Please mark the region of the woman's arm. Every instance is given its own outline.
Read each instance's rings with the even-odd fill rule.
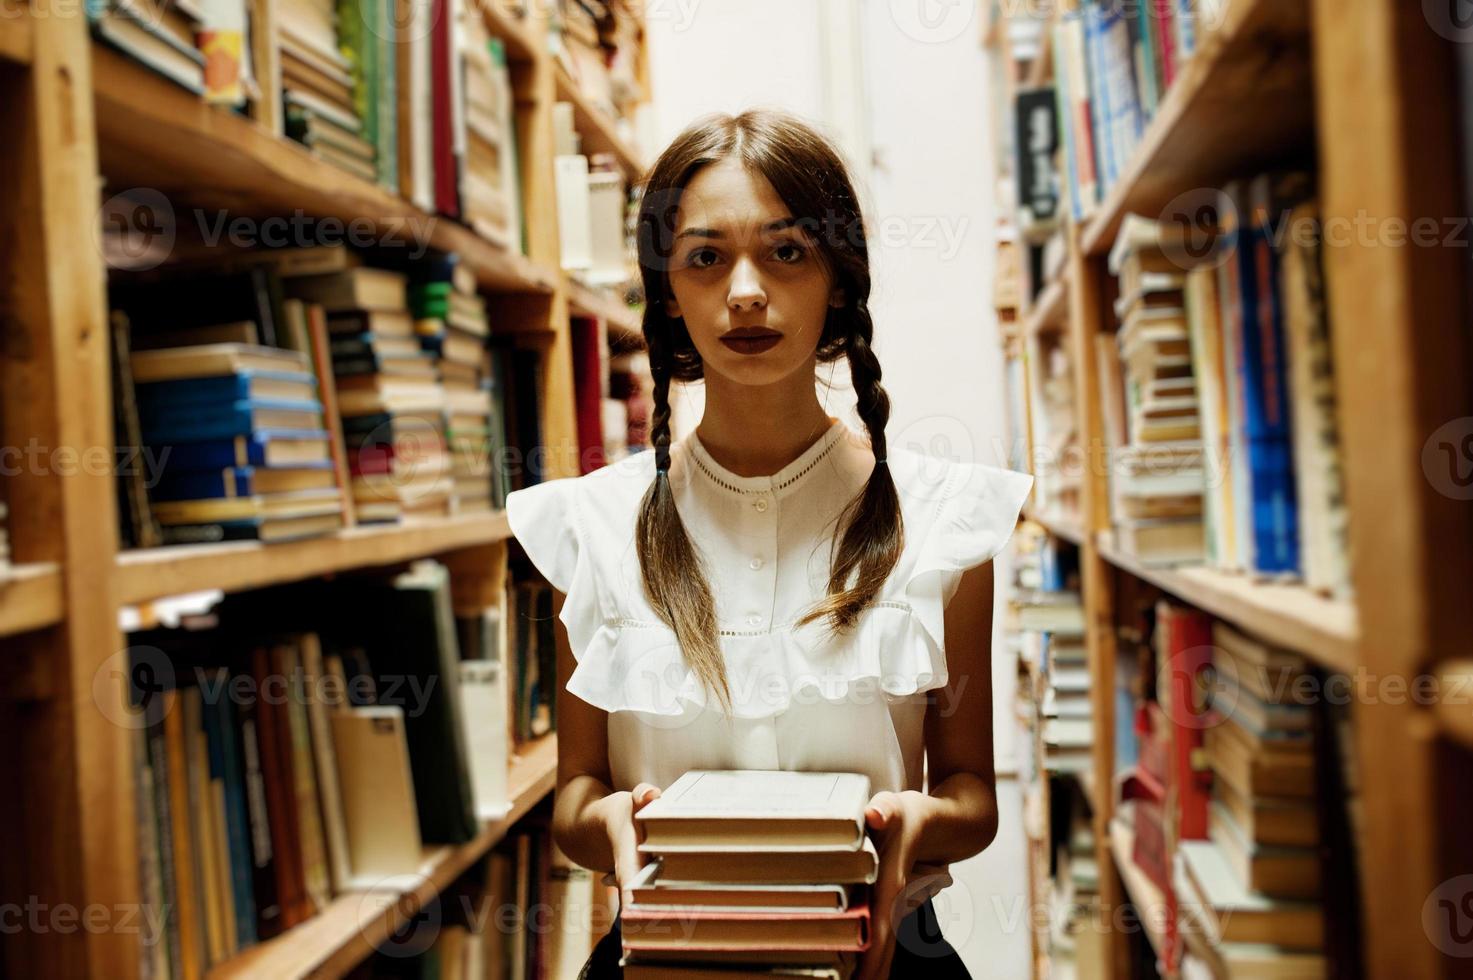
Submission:
[[[939,867],[977,854],[993,841],[998,826],[991,714],[991,651],[993,575],[991,562],[964,572],[945,612],[948,683],[929,696],[924,726],[929,791],[882,791],[873,797],[866,811],[866,825],[879,833],[880,867],[872,896],[871,947],[862,958],[854,980],[882,980],[892,973],[898,917],[935,889]]]
[[[975,855],[992,843],[998,828],[992,711],[992,683],[991,656],[994,591],[993,563],[988,562],[963,573],[956,592],[944,610],[949,682],[929,699],[924,726],[928,779],[926,831],[919,843],[916,860],[929,863],[949,863]]]
[[[576,665],[564,624],[558,618],[566,596],[554,589],[554,608],[557,660],[558,767],[552,827],[554,841],[570,860],[593,871],[617,871],[621,885],[631,879],[642,861],[635,849],[638,841],[632,816],[640,807],[658,795],[658,788],[642,783],[632,791],[612,791],[609,765],[607,713],[566,691],[567,682]]]

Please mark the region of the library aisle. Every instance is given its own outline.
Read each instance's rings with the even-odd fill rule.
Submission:
[[[1031,491],[993,568],[992,632],[952,638],[947,662],[990,646],[989,677],[943,677],[923,721],[991,751],[998,830],[978,803],[963,858],[904,871],[933,890],[923,909],[974,978],[1454,978],[1473,964],[1473,636],[1464,619],[1473,575],[1473,244],[1473,27],[1458,3],[1366,0],[159,0],[12,0],[0,16],[0,650],[9,786],[0,810],[0,976],[166,980],[293,978],[870,977],[892,937],[875,901],[893,881],[894,837],[865,831],[872,781],[849,770],[769,773],[771,795],[709,812],[673,793],[637,823],[648,863],[628,882],[577,861],[613,848],[566,833],[590,710],[565,688],[589,631],[529,535],[579,545],[582,523],[512,524],[518,493],[585,476],[654,471],[663,427],[679,442],[739,383],[671,380],[673,329],[648,233],[662,151],[697,120],[759,108],[791,113],[838,151],[864,217],[865,306],[888,405],[884,442],[956,472],[973,463],[1031,474]],[[861,402],[844,353],[814,371],[818,404],[863,437]],[[795,274],[774,264],[737,264],[787,303]],[[582,972],[618,921],[622,967]],[[976,801],[990,774],[935,770]],[[921,721],[888,686],[883,719]],[[780,812],[774,800],[806,791],[823,806]],[[639,663],[593,664],[628,685]],[[741,151],[807,159],[780,142]],[[734,734],[722,757],[754,757]]]

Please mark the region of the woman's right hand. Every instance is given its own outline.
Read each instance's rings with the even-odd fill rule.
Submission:
[[[606,822],[614,858],[614,873],[619,889],[621,911],[631,900],[630,885],[648,860],[647,855],[637,850],[637,846],[643,839],[643,833],[634,817],[646,804],[660,796],[660,789],[652,784],[641,781],[633,790],[616,792],[609,799],[610,806]]]

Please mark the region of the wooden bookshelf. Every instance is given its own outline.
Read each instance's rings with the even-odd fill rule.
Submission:
[[[1354,604],[1326,598],[1300,585],[1258,581],[1248,575],[1226,573],[1204,567],[1152,568],[1111,545],[1108,532],[1102,532],[1097,551],[1109,565],[1150,583],[1189,604],[1246,629],[1268,643],[1302,653],[1328,670],[1353,671],[1359,637]]]
[[[417,879],[401,886],[372,888],[338,895],[325,911],[285,933],[249,949],[208,972],[210,980],[257,977],[288,978],[343,975],[368,956],[410,917],[414,916],[507,835],[512,826],[552,791],[556,781],[557,739],[553,733],[526,746],[513,758],[508,778],[512,807],[505,817],[485,824],[474,840],[462,845],[429,849]]]
[[[1166,904],[1164,893],[1135,863],[1132,857],[1135,837],[1134,830],[1117,816],[1110,821],[1109,849],[1131,903],[1135,907],[1140,925],[1159,960],[1164,957],[1166,946],[1164,927]]]
[[[1231,0],[1223,6],[1221,27],[1203,39],[1202,45],[1172,84],[1133,155],[1131,163],[1094,214],[1084,223],[1083,248],[1090,256],[1108,252],[1127,212],[1159,217],[1177,195],[1218,187],[1223,182],[1282,159],[1286,152],[1312,144],[1314,117],[1308,42],[1308,10],[1304,0]]]
[[[1070,257],[1063,275],[1046,285],[1028,318],[1024,337],[1036,341],[1056,319],[1073,363],[1078,431],[1087,450],[1081,516],[1074,522],[1027,512],[1053,535],[1079,544],[1095,731],[1114,732],[1117,590],[1126,577],[1145,582],[1274,646],[1301,653],[1322,670],[1406,682],[1430,675],[1448,692],[1473,675],[1473,633],[1466,628],[1467,584],[1473,576],[1473,514],[1418,464],[1438,427],[1473,414],[1467,395],[1468,335],[1454,328],[1468,317],[1462,249],[1404,247],[1356,236],[1322,252],[1336,375],[1337,418],[1350,520],[1351,601],[1330,599],[1307,588],[1204,567],[1152,568],[1113,546],[1095,338],[1114,329],[1106,258],[1126,213],[1172,221],[1210,202],[1225,182],[1285,166],[1313,171],[1324,222],[1467,214],[1458,167],[1454,46],[1438,35],[1418,5],[1391,0],[1226,0],[1217,26],[1178,71],[1124,172],[1085,222],[1064,227]],[[1473,841],[1462,815],[1473,802],[1465,781],[1450,775],[1467,767],[1473,736],[1466,703],[1415,704],[1410,698],[1366,697],[1352,705],[1350,744],[1359,781],[1359,921],[1353,925],[1367,976],[1456,976],[1422,925],[1422,906],[1442,883],[1473,866]],[[1112,914],[1124,899],[1159,908],[1160,894],[1131,861],[1130,830],[1115,819],[1113,740],[1101,737],[1095,746],[1096,836],[1104,911]],[[1108,977],[1137,976],[1125,937],[1115,933],[1103,973]]]
[[[554,64],[557,99],[573,104],[575,128],[581,137],[581,152],[585,155],[600,153],[613,153],[628,180],[634,180],[642,176],[646,165],[637,152],[621,137],[612,121],[583,95],[575,80],[561,64]]]
[[[32,55],[33,33],[30,19],[26,17],[8,16],[0,18],[0,61],[24,65],[30,63]]]
[[[0,638],[57,624],[62,620],[64,611],[63,591],[58,565],[52,561],[11,566],[0,573]]]
[[[1044,527],[1050,534],[1063,539],[1077,546],[1083,543],[1087,535],[1077,515],[1067,515],[1041,511],[1030,504],[1025,508],[1024,517]]]
[[[551,294],[559,281],[556,267],[503,249],[451,219],[426,214],[401,197],[318,158],[294,141],[271,133],[245,117],[208,104],[139,63],[99,42],[93,45],[93,77],[97,108],[99,156],[111,191],[143,186],[163,192],[174,208],[173,222],[195,224],[192,210],[198,206],[207,217],[224,207],[234,216],[290,215],[299,210],[311,217],[371,221],[379,241],[418,249],[425,245],[459,254],[475,270],[480,287],[491,291]]]
[[[1025,321],[1024,330],[1025,337],[1034,338],[1063,332],[1068,322],[1068,292],[1066,276],[1060,276],[1049,281],[1041,291],[1029,310]]]
[[[0,370],[0,443],[77,452],[114,451],[106,270],[98,233],[100,200],[142,188],[163,194],[173,214],[152,215],[179,234],[175,254],[199,243],[195,208],[208,217],[328,219],[365,226],[382,239],[456,253],[474,271],[493,329],[543,354],[539,390],[548,479],[573,474],[577,447],[568,323],[572,285],[560,267],[553,153],[553,105],[563,92],[575,102],[586,153],[613,150],[632,180],[642,163],[612,122],[579,97],[547,52],[544,4],[523,20],[501,0],[480,5],[490,33],[505,41],[513,90],[527,255],[515,253],[453,220],[424,212],[397,193],[332,166],[284,136],[272,78],[276,62],[275,0],[252,0],[253,44],[267,96],[245,113],[211,105],[93,38],[86,19],[22,5],[0,20],[1,117],[7,137],[0,149],[0,266],[5,272]],[[124,689],[106,663],[130,642],[119,625],[123,608],[202,589],[234,592],[441,555],[450,568],[457,600],[480,601],[504,581],[509,530],[504,512],[426,519],[401,525],[361,525],[318,539],[270,544],[235,542],[121,552],[115,474],[101,465],[73,474],[40,465],[5,480],[12,565],[0,572],[0,635],[13,652],[5,733],[18,757],[11,799],[25,802],[0,811],[10,855],[0,875],[8,892],[74,908],[137,909],[142,899],[133,740],[94,704]],[[287,934],[216,967],[215,976],[341,976],[390,934],[396,916],[431,899],[484,854],[555,785],[557,744],[551,736],[532,744],[512,762],[513,810],[464,846],[427,852],[423,880],[394,894],[338,896],[324,912]],[[85,933],[30,929],[6,940],[0,968],[7,975],[106,976],[134,980],[142,970],[138,930],[89,928]],[[609,294],[578,289],[579,302],[625,329],[639,325]]]
[[[569,302],[571,311],[580,315],[599,318],[606,323],[612,339],[617,338],[621,345],[633,344],[643,347],[642,324],[639,313],[625,304],[609,291],[587,285],[569,276]]]
[[[487,545],[507,539],[511,535],[504,510],[455,517],[421,518],[411,523],[355,526],[330,535],[297,541],[270,543],[243,541],[161,547],[120,552],[117,561],[120,603],[139,603],[168,596],[209,589],[236,592],[327,575],[348,570],[385,565]]]

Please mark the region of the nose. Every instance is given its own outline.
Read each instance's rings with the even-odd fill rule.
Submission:
[[[754,265],[748,258],[743,257],[735,262],[729,288],[728,305],[732,310],[747,311],[765,307],[766,297]]]

